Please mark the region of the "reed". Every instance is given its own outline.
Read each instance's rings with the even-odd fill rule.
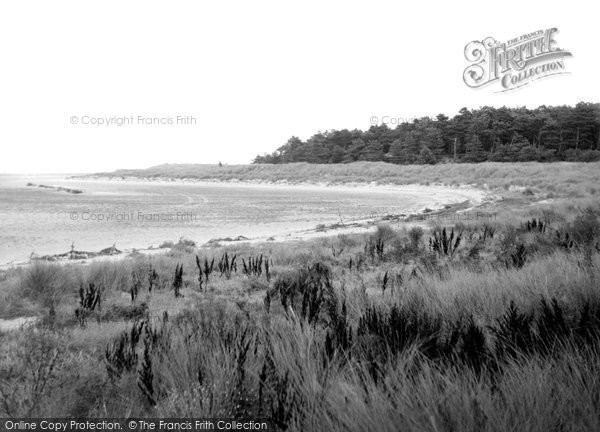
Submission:
[[[178,298],[183,297],[181,290],[183,286],[183,264],[177,264],[174,275],[172,286],[175,298]]]

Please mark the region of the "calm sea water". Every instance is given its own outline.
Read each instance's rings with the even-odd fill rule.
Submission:
[[[0,264],[27,259],[32,252],[42,255],[67,252],[73,242],[77,250],[97,251],[115,244],[119,249],[144,248],[158,245],[166,240],[176,241],[183,236],[201,244],[213,238],[243,236],[251,238],[279,235],[313,228],[317,225],[339,222],[341,216],[345,222],[367,218],[375,214],[402,213],[423,203],[423,197],[389,190],[350,189],[288,186],[196,184],[68,180],[65,175],[25,176],[21,175],[0,175]],[[85,193],[77,194],[26,186],[28,182],[79,189]]]

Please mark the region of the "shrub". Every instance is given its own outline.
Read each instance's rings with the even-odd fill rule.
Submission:
[[[417,226],[418,227],[413,227],[408,231],[411,247],[413,251],[417,251],[419,248],[420,242],[424,234],[424,232],[422,228]]]
[[[588,208],[582,214],[577,216],[567,229],[571,234],[572,239],[579,245],[583,247],[593,244],[600,236],[600,223],[594,209]]]
[[[433,238],[430,238],[429,243],[430,249],[440,255],[444,255],[452,257],[460,245],[461,241],[462,233],[455,235],[454,229],[451,230],[450,234],[447,233],[446,228],[441,229],[437,228],[433,231]]]
[[[510,256],[512,265],[517,268],[522,268],[527,260],[527,250],[524,244],[520,243],[522,244],[517,245],[515,250]]]
[[[495,351],[499,358],[506,358],[504,357],[516,358],[524,353],[530,352],[533,348],[533,341],[534,337],[531,326],[533,319],[533,314],[520,313],[513,300],[504,315],[496,320],[496,326],[491,327],[491,331],[496,338],[495,347]]]
[[[96,306],[100,307],[101,297],[101,291],[93,284],[91,282],[85,290],[82,283],[79,290],[80,303],[79,307],[75,310],[75,314],[77,319],[82,327],[85,326],[86,320],[87,315],[94,310]]]
[[[389,241],[396,237],[398,233],[387,224],[378,224],[374,236],[375,239],[380,239],[384,241]]]
[[[29,298],[40,303],[44,306],[53,309],[62,299],[67,293],[76,291],[76,282],[74,277],[70,271],[58,265],[37,262],[26,269],[21,281],[24,295]]]
[[[327,312],[327,305],[331,300],[334,295],[331,283],[331,270],[326,266],[320,263],[319,262],[291,273],[280,275],[275,282],[271,291],[267,293],[268,299],[265,303],[270,304],[272,297],[279,296],[283,309],[287,312],[292,311],[303,319],[307,320],[309,324],[315,324],[320,317],[321,312]]]
[[[424,146],[421,150],[418,156],[417,161],[418,164],[436,164],[437,161],[434,154],[433,153],[427,146]]]
[[[172,286],[174,293],[175,298],[184,297],[181,293],[181,289],[183,285],[183,264],[177,264],[174,275],[173,283]]]
[[[32,329],[24,331],[19,343],[7,344],[1,347],[0,356],[3,360],[0,376],[0,412],[3,417],[39,417],[51,411],[48,406],[56,393],[71,377],[65,377],[64,372],[66,365],[66,344],[64,338],[47,329]]]

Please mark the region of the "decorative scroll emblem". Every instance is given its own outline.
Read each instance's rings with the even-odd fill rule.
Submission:
[[[471,64],[464,70],[463,79],[467,86],[475,88],[498,82],[501,88],[499,91],[509,91],[525,86],[538,79],[568,73],[565,69],[565,57],[572,56],[571,52],[557,47],[554,38],[557,28],[541,30],[515,38],[503,43],[496,41],[493,37],[488,37],[480,41],[473,41],[465,46],[465,57]]]

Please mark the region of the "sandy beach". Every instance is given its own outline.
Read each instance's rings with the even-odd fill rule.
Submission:
[[[193,230],[187,229],[174,238],[167,233],[153,241],[145,239],[127,243],[119,242],[117,246],[121,254],[93,256],[109,244],[94,242],[76,249],[85,251],[75,260],[61,258],[53,254],[65,254],[65,250],[50,250],[45,254],[53,261],[86,263],[104,260],[119,260],[134,253],[151,254],[167,252],[170,248],[159,248],[161,242],[182,237],[193,241],[200,247],[246,242],[250,243],[291,241],[309,239],[333,235],[366,232],[382,222],[400,224],[417,215],[431,215],[440,210],[453,211],[472,209],[493,198],[489,191],[467,186],[417,185],[401,185],[370,183],[331,184],[323,183],[299,183],[255,181],[213,181],[190,179],[158,178],[72,177],[57,178],[47,184],[58,187],[70,186],[85,190],[79,197],[99,200],[101,207],[105,196],[122,194],[127,197],[129,188],[142,187],[145,195],[140,195],[140,204],[147,195],[166,188],[181,196],[182,204],[190,212],[204,210],[213,203],[216,197],[208,196],[203,192],[216,188],[226,194],[253,194],[254,198],[248,198],[239,209],[228,209],[229,203],[223,203],[223,212],[244,212],[247,207],[275,196],[288,197],[301,196],[304,201],[310,201],[312,196],[327,194],[323,206],[333,198],[346,202],[346,206],[358,205],[367,198],[381,203],[394,202],[394,208],[378,207],[382,209],[358,214],[336,213],[335,209],[329,210],[330,214],[325,220],[303,221],[301,214],[295,215],[293,209],[282,209],[290,214],[270,228],[257,220],[255,229],[241,228],[233,224],[224,226],[207,234],[200,228]],[[28,264],[31,260],[22,258],[2,263],[0,270]],[[58,196],[56,191],[44,191],[46,196]],[[76,203],[82,198],[75,197],[71,199]],[[78,238],[74,236],[73,241],[78,242]]]

